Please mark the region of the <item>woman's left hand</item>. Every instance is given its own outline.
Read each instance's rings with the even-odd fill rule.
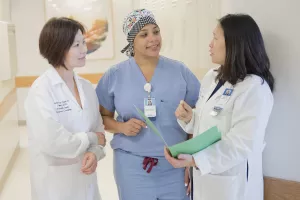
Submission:
[[[165,157],[171,165],[175,168],[193,167],[196,166],[194,159],[192,155],[184,154],[182,154],[178,155],[178,159],[172,157],[168,149],[165,146],[164,151]]]
[[[82,173],[87,174],[87,175],[91,174],[95,172],[97,167],[97,158],[95,154],[91,152],[86,152],[88,153],[85,153],[82,163],[82,167],[81,169]]]

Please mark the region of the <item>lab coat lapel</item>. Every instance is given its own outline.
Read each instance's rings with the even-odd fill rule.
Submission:
[[[228,82],[225,82],[223,86],[220,87],[216,93],[212,96],[210,100],[213,100],[211,101],[215,102],[219,101],[221,97],[224,93],[225,90],[228,89],[233,89],[233,85]],[[210,95],[212,93],[215,88],[217,84],[215,84],[215,87],[210,91]]]
[[[53,87],[57,87],[57,86],[61,85],[62,91],[63,89],[65,96],[66,94],[66,99],[63,100],[70,100],[74,102],[76,106],[77,105],[81,110],[81,108],[77,101],[75,97],[70,90],[67,85],[63,80],[58,73],[55,68],[50,68],[49,71],[49,77],[52,81],[52,85]],[[74,76],[75,82],[77,86],[78,90],[81,99],[82,107],[84,104],[82,99],[84,99],[83,91],[82,86],[80,82],[79,80],[78,82],[78,77],[76,73],[74,71]]]
[[[83,79],[75,73],[74,74],[74,78],[77,85],[78,90],[82,106],[82,108],[86,108],[87,106],[88,105],[84,102],[86,102],[85,95],[84,91],[83,86],[80,80]]]
[[[204,104],[206,104],[209,99],[210,96],[214,90],[217,85],[218,84],[214,81],[213,81],[206,93],[204,97]]]

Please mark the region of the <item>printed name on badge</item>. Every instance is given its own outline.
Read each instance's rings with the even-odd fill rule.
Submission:
[[[56,107],[56,113],[58,113],[70,111],[73,109],[70,108],[69,101],[70,100],[63,100],[65,101],[60,101],[54,102],[54,103]]]

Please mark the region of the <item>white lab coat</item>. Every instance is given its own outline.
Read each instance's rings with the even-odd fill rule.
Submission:
[[[203,79],[200,92],[199,99],[193,112],[193,117],[190,123],[186,124],[182,121],[178,120],[179,123],[186,132],[191,133],[195,136],[214,126],[218,127],[222,134],[222,140],[203,150],[193,155],[195,161],[198,168],[193,170],[194,178],[194,200],[263,200],[262,153],[265,145],[264,141],[265,131],[273,105],[273,95],[266,81],[262,85],[262,79],[254,75],[249,75],[245,80],[238,83],[234,86],[227,82],[208,100],[209,97],[217,85],[215,79],[218,73],[214,70],[210,70]],[[233,93],[225,105],[223,110],[216,116],[212,116],[211,112],[222,96],[226,88],[233,89]],[[247,182],[247,161],[249,165],[249,174]]]
[[[74,73],[74,78],[78,88],[83,108],[82,109],[65,83],[54,68],[50,68],[34,82],[28,94],[25,104],[25,108],[29,133],[30,168],[32,200],[101,200],[98,188],[96,172],[90,175],[81,174],[82,159],[84,154],[88,151],[95,153],[98,160],[102,159],[105,155],[103,147],[98,144],[97,137],[94,132],[104,132],[104,128],[102,123],[102,119],[99,113],[99,107],[97,97],[92,84]]]

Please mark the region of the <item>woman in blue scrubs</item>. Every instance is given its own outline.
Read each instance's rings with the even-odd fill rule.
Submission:
[[[159,55],[162,43],[159,26],[157,25],[153,15],[150,11],[143,9],[131,12],[126,18],[123,25],[123,30],[127,37],[129,43],[122,51],[128,55],[129,59],[114,66],[106,72],[99,82],[96,89],[100,105],[100,109],[106,130],[114,134],[111,145],[114,150],[114,175],[118,190],[120,200],[186,200],[190,198],[187,196],[184,178],[185,174],[185,169],[174,169],[167,161],[164,156],[164,145],[160,138],[152,132],[140,118],[134,106],[143,110],[156,126],[165,139],[169,146],[186,140],[188,136],[178,124],[175,115],[175,110],[182,99],[193,108],[198,98],[200,83],[190,70],[182,63]],[[115,111],[118,115],[115,121],[114,117]]]

